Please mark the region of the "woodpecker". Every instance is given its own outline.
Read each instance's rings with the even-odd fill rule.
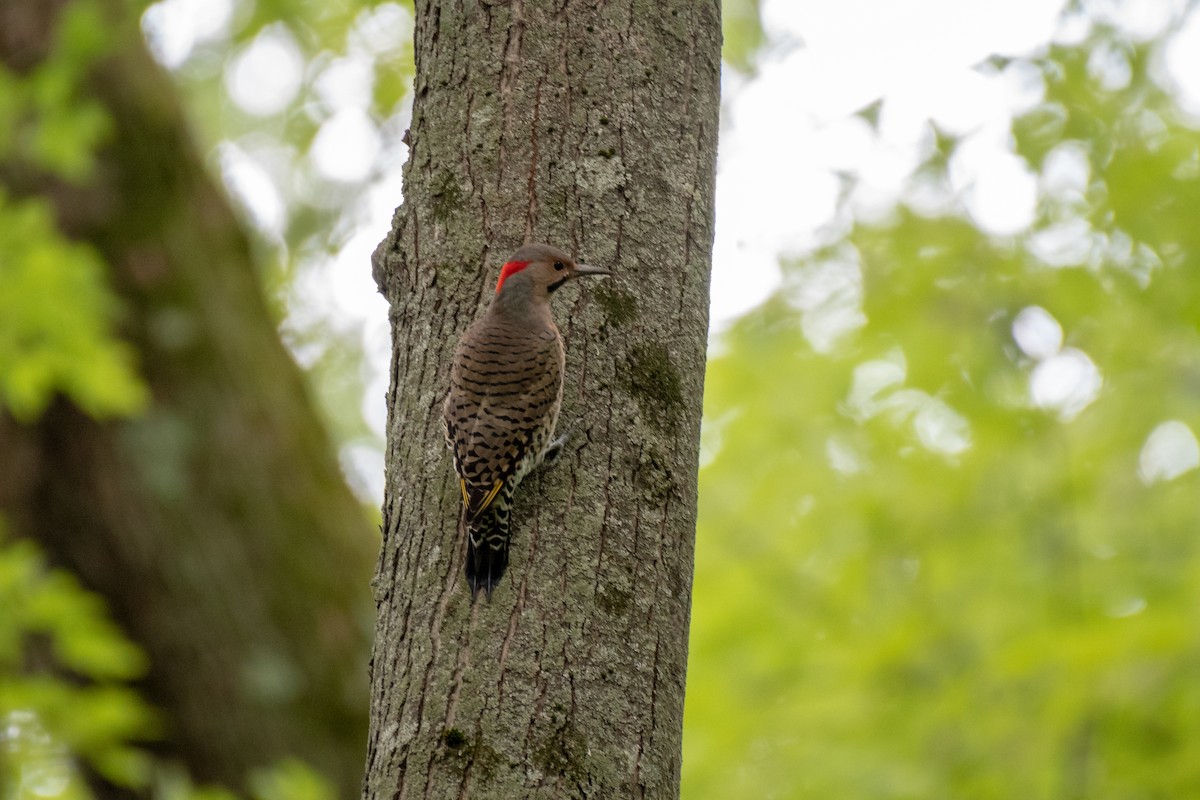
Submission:
[[[525,244],[503,265],[490,306],[462,335],[453,357],[449,389],[443,409],[447,443],[452,452],[462,498],[461,520],[468,533],[466,576],[473,602],[481,588],[489,599],[508,566],[510,509],[514,491],[523,478],[563,444],[553,436],[562,401],[565,355],[562,339],[551,314],[550,296],[574,277],[611,274],[607,269],[575,263],[563,250],[544,244]]]

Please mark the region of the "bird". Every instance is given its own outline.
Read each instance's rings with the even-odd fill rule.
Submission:
[[[514,491],[526,475],[561,449],[564,439],[553,438],[563,398],[564,346],[549,304],[555,291],[576,277],[611,275],[608,269],[575,262],[565,251],[547,244],[527,243],[520,247],[502,267],[490,305],[465,331],[454,350],[443,414],[447,444],[452,453],[462,501],[460,519],[467,532],[466,579],[474,602],[481,588],[489,600],[509,564],[510,512]]]

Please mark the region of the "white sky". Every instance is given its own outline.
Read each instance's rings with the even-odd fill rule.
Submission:
[[[871,197],[862,199],[870,205],[885,206],[898,194],[903,181],[918,162],[930,117],[951,134],[974,134],[954,174],[957,189],[969,189],[971,211],[997,231],[1017,230],[1032,219],[1036,185],[1018,161],[1005,153],[1011,111],[1029,101],[1029,90],[1013,77],[988,79],[972,68],[992,54],[1024,54],[1051,40],[1063,0],[942,0],[807,2],[768,0],[763,5],[764,22],[772,40],[803,44],[765,55],[758,78],[732,87],[720,149],[712,314],[715,329],[762,301],[778,284],[778,255],[801,251],[817,243],[816,231],[832,219],[838,188],[835,170],[860,171]],[[878,138],[859,117],[846,117],[882,97],[886,99]]]
[[[1014,68],[990,76],[972,68],[991,55],[1025,55],[1051,41],[1085,33],[1083,25],[1058,27],[1063,0],[763,0],[763,17],[769,40],[757,77],[724,76],[711,311],[714,332],[762,301],[780,285],[779,256],[802,252],[828,238],[840,185],[834,173],[851,170],[861,176],[853,207],[863,216],[891,205],[928,143],[928,119],[963,139],[950,166],[951,187],[976,222],[994,234],[1017,233],[1032,221],[1039,183],[1010,152],[1008,127],[1012,114],[1040,100],[1040,78]],[[385,139],[365,112],[369,97],[369,58],[411,35],[411,20],[402,8],[388,4],[365,17],[350,53],[325,65],[314,83],[327,116],[307,156],[306,168],[326,179],[362,179],[378,155],[388,165],[364,198],[357,229],[337,256],[302,274],[294,289],[298,314],[323,316],[341,329],[360,329],[372,373],[363,406],[368,420],[382,439],[389,350],[386,308],[370,277],[370,253],[386,233],[400,196],[400,168],[405,150],[381,151]],[[273,25],[235,57],[225,76],[231,97],[249,113],[272,114],[293,97],[300,84],[299,53],[286,30]],[[143,24],[159,59],[172,68],[185,64],[196,43],[227,31],[235,7],[231,0],[163,0],[148,11]],[[270,149],[244,142],[223,144],[219,156],[230,188],[250,209],[253,222],[277,238],[286,211],[284,179],[270,170]],[[1101,377],[1085,353],[1047,352],[1031,382],[1033,400],[1072,415],[1093,399]],[[860,324],[854,265],[795,300],[804,313],[805,332],[818,348]],[[1185,0],[1092,0],[1088,10],[1146,39],[1161,33]],[[1195,13],[1164,59],[1187,109],[1200,113],[1200,15]],[[362,445],[346,448],[348,470],[368,495],[382,495],[382,456]],[[1041,191],[1074,191],[1086,178],[1086,164],[1065,150]],[[1065,232],[1045,242],[1047,261],[1061,256],[1082,238]],[[852,113],[881,98],[885,100],[877,133]],[[1068,381],[1066,366],[1083,377]]]

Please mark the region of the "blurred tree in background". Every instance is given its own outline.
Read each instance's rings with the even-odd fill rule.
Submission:
[[[386,359],[386,303],[366,308],[353,307],[359,298],[341,296],[339,284],[373,285],[364,265],[400,201],[400,168],[408,152],[401,139],[411,118],[412,44],[412,4],[371,0],[316,2],[309,0],[164,0],[148,5],[141,21],[151,51],[172,73],[211,168],[230,195],[253,239],[257,258],[284,341],[307,372],[321,410],[356,488],[382,485],[382,456],[365,464],[352,457],[366,448],[382,452],[382,436],[368,426],[363,410],[369,370],[363,360],[370,316],[384,339],[372,345]],[[381,382],[369,404],[381,410],[385,384]]]
[[[154,11],[122,0],[14,0],[0,5],[0,509],[10,538],[0,542],[0,790],[7,797],[84,797],[82,773],[100,796],[123,797],[154,785],[156,796],[186,797],[190,779],[248,791],[260,798],[354,796],[360,784],[366,725],[366,665],[370,610],[368,582],[375,545],[369,515],[348,488],[304,380],[276,331],[280,310],[270,308],[262,291],[270,249],[249,239],[197,148],[176,88],[147,52],[140,23]],[[310,19],[326,33],[312,45],[346,37],[350,23],[297,3],[270,6],[300,28]],[[236,30],[249,38],[273,23],[268,16],[243,15]],[[153,741],[154,759],[136,745]],[[122,632],[106,621],[105,604]]]
[[[1014,151],[1039,181],[1034,224],[1012,235],[991,234],[969,216],[947,177],[961,140],[931,128],[924,161],[894,208],[855,216],[856,175],[846,175],[841,213],[819,249],[785,263],[783,287],[719,339],[709,365],[685,742],[685,798],[1103,798],[1192,796],[1200,785],[1200,517],[1197,427],[1200,392],[1200,120],[1180,109],[1161,60],[1170,35],[1147,41],[1087,17],[1087,4],[1070,12],[1085,34],[1026,59],[993,59],[979,68],[986,75],[1017,74],[1041,94],[1011,125]],[[876,126],[887,102],[864,111],[863,124]]]

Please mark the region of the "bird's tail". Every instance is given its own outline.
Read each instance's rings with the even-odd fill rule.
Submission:
[[[482,588],[488,599],[506,571],[509,561],[509,508],[496,504],[467,525],[468,545],[465,571],[473,602]]]

